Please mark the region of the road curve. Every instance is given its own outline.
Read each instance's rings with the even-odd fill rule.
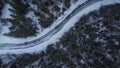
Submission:
[[[46,40],[50,40],[48,39],[53,36],[55,34],[60,31],[61,27],[62,29],[66,23],[74,16],[80,11],[85,8],[97,2],[102,1],[104,0],[89,0],[84,3],[80,5],[69,14],[63,21],[50,31],[44,35],[40,37],[39,38],[25,43],[17,44],[12,44],[8,43],[4,44],[0,44],[0,50],[5,50],[18,49],[23,49],[32,47],[42,43],[46,41]]]

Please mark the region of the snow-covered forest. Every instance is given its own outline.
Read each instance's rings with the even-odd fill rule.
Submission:
[[[36,0],[1,0],[0,5],[0,20],[3,25],[9,24],[12,25],[7,28],[11,31],[5,33],[2,35],[18,38],[24,38],[34,36],[36,36],[36,34],[41,32],[44,29],[48,27],[53,24],[53,22],[69,8],[72,4],[76,2],[76,0],[38,0],[40,1]]]
[[[100,6],[98,9],[99,3],[98,3],[79,13],[75,16],[77,17],[78,14],[78,19],[76,23],[74,23],[74,26],[70,28],[67,32],[65,32],[59,40],[53,43],[46,46],[46,49],[42,50],[43,51],[35,52],[29,51],[30,53],[24,52],[21,54],[14,53],[17,50],[12,50],[14,54],[4,54],[1,50],[0,61],[0,68],[119,68],[120,66],[120,3],[117,2],[109,4]],[[35,0],[2,0],[0,3],[0,31],[3,35],[12,37],[17,38],[24,38],[37,35],[38,32],[41,32],[46,29],[51,27],[53,25],[54,27],[54,20],[58,19],[59,16],[64,15],[64,12],[70,9],[71,6],[75,4],[81,0],[39,0],[41,1]],[[68,27],[72,25],[71,23],[77,20],[72,20],[72,17],[71,19],[72,21],[66,26],[64,27]],[[93,8],[97,6],[96,10],[92,11],[89,10],[95,9]],[[83,16],[79,17],[80,13]],[[113,0],[109,0],[110,3],[110,1],[115,1]],[[4,29],[7,31],[2,31]],[[90,11],[89,13],[86,12]],[[115,0],[118,1],[120,0]],[[37,48],[40,49],[42,48]]]

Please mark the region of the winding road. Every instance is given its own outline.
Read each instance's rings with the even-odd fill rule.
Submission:
[[[72,11],[63,21],[54,28],[44,35],[40,37],[37,39],[27,42],[20,44],[12,44],[8,43],[4,44],[0,44],[0,50],[4,50],[17,49],[23,49],[33,47],[46,41],[50,39],[50,37],[51,37],[61,30],[68,21],[80,11],[85,8],[97,2],[101,1],[103,0],[89,0],[80,5],[76,8],[74,8],[76,9]]]

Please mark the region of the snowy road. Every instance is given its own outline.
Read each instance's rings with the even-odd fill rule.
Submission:
[[[69,20],[73,17],[71,16],[73,16],[79,12],[81,10],[88,6],[90,6],[90,5],[100,1],[102,0],[90,0],[92,1],[87,1],[84,3],[80,5],[73,11],[71,11],[73,12],[69,14],[71,15],[69,15],[58,25],[53,29],[44,35],[37,39],[32,41],[20,44],[8,44],[10,43],[6,44],[0,44],[0,49],[16,49],[27,48],[32,47],[41,43],[46,42],[44,41],[49,40],[49,38],[55,34],[63,27],[64,27],[64,26],[68,21]]]
[[[46,44],[42,44],[45,42],[49,40],[52,40],[51,37],[58,33],[61,29],[62,31],[62,28],[67,27],[64,25],[68,24],[68,23],[72,18],[73,20],[73,17],[77,15],[79,13],[83,14],[81,16],[84,14],[88,13],[89,12],[91,12],[86,10],[94,10],[100,8],[100,6],[110,4],[117,2],[120,2],[120,0],[90,0],[88,1],[87,1],[84,3],[80,5],[66,17],[62,22],[50,31],[44,35],[37,39],[32,41],[21,44],[0,44],[0,50],[1,54],[4,53],[14,53],[19,52],[23,53],[34,52],[37,50],[37,47],[41,46],[42,47],[40,44],[45,45],[43,47],[45,47],[48,45]],[[84,10],[87,11],[87,12],[82,11]],[[44,49],[45,48],[43,48],[40,50]],[[90,8],[93,7],[95,8]],[[35,48],[32,48],[33,47]],[[41,49],[38,49],[39,50]],[[32,51],[29,51],[30,50]]]

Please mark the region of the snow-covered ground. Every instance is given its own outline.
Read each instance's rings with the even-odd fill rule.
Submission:
[[[0,39],[1,40],[3,41],[0,41],[0,43],[11,43],[18,44],[23,43],[34,40],[44,35],[50,31],[50,30],[54,29],[54,27],[58,25],[60,22],[61,24],[61,21],[65,19],[77,6],[87,1],[88,0],[80,0],[74,4],[72,4],[72,5],[69,9],[65,11],[63,15],[59,17],[56,21],[54,21],[53,25],[45,29],[41,32],[41,29],[39,32],[41,33],[38,33],[36,37],[30,37],[23,39],[17,38],[13,38],[5,36],[4,36],[1,34]],[[7,11],[7,13],[6,12],[2,12],[4,13],[3,16],[4,14],[3,18],[7,18],[8,17],[9,19],[10,15],[9,17],[10,13],[9,11],[8,13],[9,10],[7,9],[11,7],[7,4],[9,6],[4,6],[7,7],[3,9],[3,11]],[[36,17],[33,16],[35,15],[31,12],[27,15],[25,16],[27,17],[31,17],[29,16],[34,17],[31,19],[34,19],[37,23]],[[5,31],[8,30],[7,26],[4,27],[3,25],[3,30],[1,31]],[[3,33],[4,35],[4,32],[1,32]],[[38,27],[40,27],[39,25]],[[3,39],[3,38],[4,38],[5,39]],[[6,32],[7,33],[6,31],[5,34]]]
[[[11,18],[10,14],[11,16],[11,12],[8,10],[13,8],[8,4],[5,4],[4,9],[3,8],[1,18]]]
[[[36,53],[42,50],[46,49],[46,48],[48,45],[56,42],[60,40],[58,39],[61,38],[65,32],[67,32],[70,28],[74,26],[75,24],[80,18],[81,17],[85,14],[88,14],[90,12],[100,8],[101,6],[110,4],[119,3],[120,3],[120,0],[105,0],[98,2],[88,7],[87,7],[79,12],[79,13],[72,17],[67,23],[68,24],[64,24],[66,25],[57,33],[48,40],[36,46],[29,48],[24,49],[20,49],[14,50],[15,49],[11,50],[0,50],[0,54],[14,53],[14,54],[29,53],[34,53],[35,52]],[[45,30],[47,31],[43,32],[43,36],[44,34],[44,33],[48,32],[50,28],[51,30],[54,26],[55,27],[56,24],[52,24],[54,25],[52,26],[48,29]],[[58,20],[61,21],[63,20]]]
[[[0,22],[0,35],[2,31],[2,24]]]

